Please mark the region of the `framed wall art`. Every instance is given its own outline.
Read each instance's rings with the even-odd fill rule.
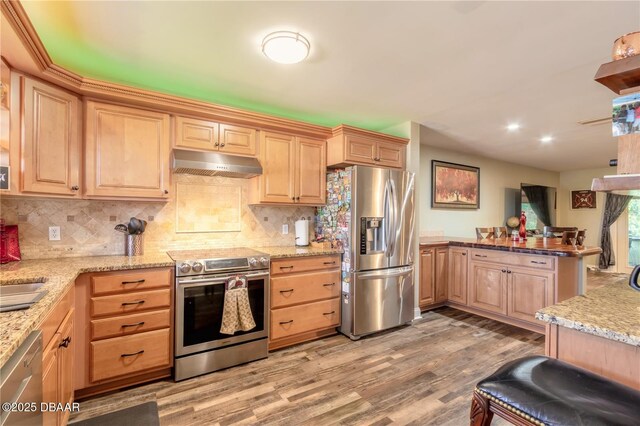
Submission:
[[[586,209],[584,208],[594,209],[597,207],[596,202],[596,192],[589,190],[576,190],[571,192],[571,208],[574,209]]]
[[[445,162],[436,160],[432,160],[432,208],[461,209],[479,209],[480,205],[480,169],[477,167]]]

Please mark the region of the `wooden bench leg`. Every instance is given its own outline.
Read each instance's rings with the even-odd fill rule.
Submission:
[[[489,404],[489,400],[478,393],[474,392],[471,404],[470,417],[470,426],[487,426],[491,424],[493,416],[493,412],[490,411]]]

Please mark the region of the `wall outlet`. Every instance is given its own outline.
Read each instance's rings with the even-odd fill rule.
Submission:
[[[49,229],[49,241],[58,241],[61,239],[60,228],[59,226],[50,226]]]
[[[285,235],[289,233],[288,224],[283,224],[282,227],[282,234]]]

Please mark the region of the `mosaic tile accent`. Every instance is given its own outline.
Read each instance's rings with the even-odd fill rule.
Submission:
[[[220,248],[244,246],[257,247],[295,245],[295,234],[291,232],[285,236],[281,234],[282,224],[288,223],[292,230],[294,221],[302,217],[314,216],[314,207],[276,206],[248,206],[249,180],[214,177],[183,175],[173,175],[173,185],[182,184],[233,186],[241,188],[240,230],[236,232],[208,232],[176,233],[176,199],[165,203],[130,201],[74,200],[4,196],[0,198],[0,216],[7,224],[19,224],[20,247],[23,259],[51,258],[70,256],[122,255],[124,251],[124,235],[114,230],[115,224],[127,222],[130,217],[146,218],[153,217],[149,222],[145,234],[145,251],[154,252],[175,249],[215,247]],[[48,226],[61,226],[61,241],[48,241]],[[195,198],[188,203],[197,211],[201,206],[210,204],[211,200]],[[72,222],[67,221],[67,216],[75,216]]]

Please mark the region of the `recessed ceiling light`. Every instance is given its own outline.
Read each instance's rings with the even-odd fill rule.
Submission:
[[[549,135],[545,136],[543,136],[540,140],[540,142],[544,143],[548,143],[552,141],[553,141],[553,137]]]
[[[510,131],[515,131],[519,129],[520,127],[521,126],[517,123],[511,123],[507,125],[507,130]]]
[[[300,62],[308,56],[310,48],[310,44],[308,40],[299,33],[290,31],[276,31],[265,36],[262,42],[262,51],[269,59],[282,64],[292,64]]]

